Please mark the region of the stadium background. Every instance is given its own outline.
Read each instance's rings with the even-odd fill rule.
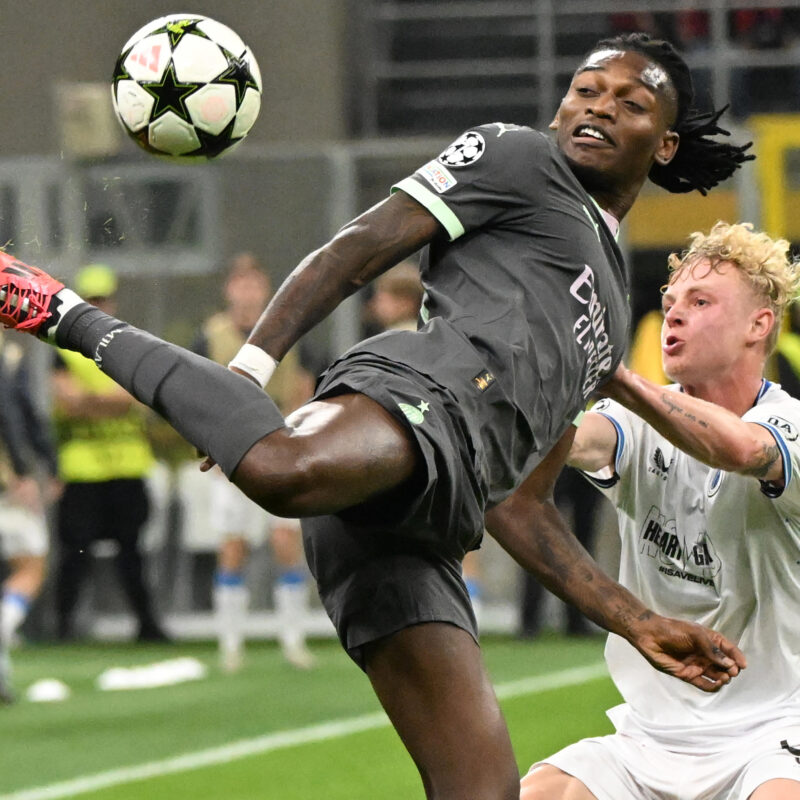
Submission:
[[[435,154],[466,127],[491,119],[546,126],[580,54],[602,34],[645,23],[674,35],[682,12],[707,12],[705,34],[685,42],[687,58],[700,77],[701,100],[733,104],[728,119],[738,138],[753,138],[759,161],[709,196],[677,196],[647,188],[621,233],[635,276],[633,303],[637,318],[652,306],[667,251],[681,247],[688,233],[720,219],[747,219],[795,242],[800,241],[800,32],[786,26],[781,42],[750,42],[733,28],[735,11],[775,9],[794,14],[796,3],[726,0],[641,2],[522,0],[232,0],[222,4],[198,0],[187,10],[212,16],[237,30],[256,54],[265,84],[261,114],[245,145],[218,163],[188,168],[153,160],[124,138],[112,115],[107,81],[122,43],[147,20],[177,10],[172,3],[77,0],[60,4],[31,0],[21,9],[1,0],[4,114],[0,115],[0,239],[13,252],[68,279],[84,263],[101,260],[121,272],[120,316],[185,345],[202,318],[219,306],[219,268],[231,253],[249,249],[263,257],[276,282],[355,213],[385,196],[389,186]],[[0,715],[0,727],[44,761],[52,751],[30,749],[32,740],[62,749],[64,732],[99,724],[88,676],[107,660],[132,661],[144,657],[125,650],[57,647],[48,644],[47,596],[27,633],[38,646],[18,654],[20,680],[72,669],[87,686],[82,706],[48,716],[21,705]],[[175,539],[168,507],[149,533],[149,560],[172,631],[189,638],[210,634],[207,598],[191,586],[210,554]],[[599,643],[575,644],[546,639],[535,643],[490,641],[486,651],[500,681],[600,659]],[[486,630],[506,633],[515,627],[520,574],[490,542],[483,557],[488,605]],[[308,337],[311,352],[334,356],[360,336],[358,296]],[[124,638],[131,631],[113,582],[102,583],[103,553],[98,551],[101,582],[89,602],[99,639]],[[65,766],[38,774],[34,758],[0,780],[0,793],[102,770],[90,759],[75,759],[66,747]],[[309,686],[281,672],[266,644],[245,676],[219,690],[233,708],[267,676],[285,682],[302,697]],[[272,567],[263,553],[249,567],[255,590],[253,634],[270,636],[269,585]],[[555,705],[564,715],[579,714],[593,731],[612,692],[602,680],[598,699],[574,706],[565,695]],[[613,571],[616,557],[613,526],[605,506],[597,559]],[[106,722],[120,739],[133,708],[114,702]],[[296,708],[265,726],[288,727],[318,718]],[[109,767],[153,759],[146,747],[142,755],[114,753],[105,758]],[[350,668],[330,644],[322,662],[333,670]],[[412,773],[405,774],[406,791],[376,793],[406,798],[418,790]],[[291,797],[288,792],[245,792],[229,797]],[[553,749],[552,734],[520,757]],[[355,711],[375,708],[362,685]],[[101,748],[77,736],[73,743],[104,758]],[[175,693],[155,699],[153,706],[185,702]],[[223,728],[220,742],[254,733]],[[44,387],[45,353],[34,346],[30,355],[39,362]],[[339,714],[318,701],[319,720]],[[398,742],[391,740],[401,771],[406,767]],[[341,797],[375,796],[348,790],[345,776]],[[556,624],[561,610],[553,604],[548,611]],[[330,633],[320,615],[318,634]],[[147,726],[161,725],[155,710]],[[539,715],[519,709],[521,720]]]

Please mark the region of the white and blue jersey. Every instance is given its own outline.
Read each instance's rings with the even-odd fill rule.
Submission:
[[[740,645],[748,660],[748,668],[718,693],[708,694],[646,666],[636,650],[619,636],[609,635],[605,653],[610,672],[626,703],[608,712],[619,732],[644,732],[673,750],[697,750],[781,719],[800,719],[800,627],[797,623],[800,586],[800,405],[777,385],[765,380],[755,404],[742,418],[764,426],[772,433],[783,457],[784,480],[770,485],[748,476],[710,468],[684,453],[633,413],[607,399],[592,408],[610,419],[618,432],[614,476],[586,475],[616,504],[621,540],[620,581],[653,610],[668,616],[693,620],[716,630]]]

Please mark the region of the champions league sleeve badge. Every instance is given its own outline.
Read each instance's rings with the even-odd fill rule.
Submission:
[[[446,149],[437,159],[440,163],[448,167],[455,168],[471,165],[481,158],[485,149],[485,141],[482,135],[475,131],[468,131],[461,136]]]

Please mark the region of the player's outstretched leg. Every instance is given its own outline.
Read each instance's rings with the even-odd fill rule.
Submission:
[[[140,401],[162,414],[184,438],[217,461],[229,477],[246,451],[259,439],[284,426],[283,416],[265,393],[251,381],[209,361],[112,317],[83,301],[80,297],[43,271],[0,253],[0,324],[30,333],[58,346],[79,352],[95,361],[102,370]]]
[[[264,508],[279,516],[295,517],[333,513],[396,486],[410,477],[417,463],[418,451],[404,426],[375,401],[357,393],[308,404],[294,412],[290,429],[271,398],[254,382],[215,363],[118,320],[93,307],[47,274],[0,252],[0,322],[93,359],[100,369],[144,404],[161,414],[187,441],[212,458],[244,493]]]
[[[444,622],[415,625],[369,645],[366,651],[366,670],[378,697],[418,768],[429,800],[463,800],[468,797],[486,800],[519,800],[519,774],[506,726],[475,641],[466,631]]]

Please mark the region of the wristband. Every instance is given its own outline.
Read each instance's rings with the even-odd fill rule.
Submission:
[[[264,388],[272,376],[278,364],[275,359],[258,346],[245,343],[228,365],[228,369],[234,367],[246,373],[257,381],[259,385]]]

